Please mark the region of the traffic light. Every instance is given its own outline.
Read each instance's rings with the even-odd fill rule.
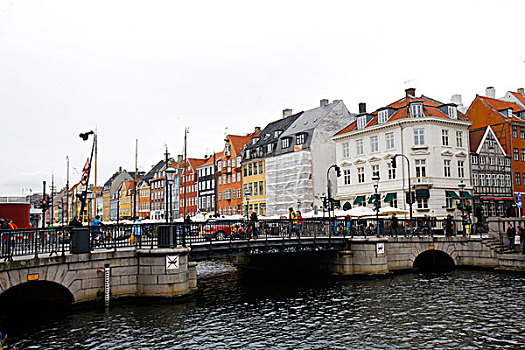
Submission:
[[[335,169],[337,177],[341,177],[341,168],[339,166],[335,165],[334,169]]]
[[[397,168],[396,159],[395,155],[394,157],[391,158],[391,164],[392,168]]]

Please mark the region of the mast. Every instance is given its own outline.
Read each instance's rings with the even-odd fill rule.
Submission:
[[[97,191],[98,193],[97,184],[97,152],[98,146],[97,133],[97,129],[95,129],[94,138],[95,145],[94,162],[94,217],[96,218],[98,212],[97,203]]]
[[[67,169],[66,188],[66,214],[67,212],[66,222],[69,223],[69,158],[70,157],[66,156],[67,164]]]
[[[137,201],[137,191],[136,187],[137,183],[137,177],[138,167],[137,163],[138,157],[138,139],[136,139],[135,159],[135,172],[133,190],[133,218],[137,217],[136,203]]]
[[[164,192],[165,196],[164,205],[164,210],[166,222],[167,224],[169,221],[167,213],[168,203],[168,192],[167,177],[168,176],[164,175],[165,180],[164,185]],[[165,159],[165,164],[164,169],[166,170],[168,166],[168,159],[169,155],[167,146],[166,144]]]

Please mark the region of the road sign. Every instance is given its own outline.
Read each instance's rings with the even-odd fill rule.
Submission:
[[[516,203],[519,208],[522,208],[522,200],[521,193],[518,193],[517,196],[517,201]]]
[[[377,243],[376,246],[376,251],[377,255],[381,255],[385,254],[385,250],[384,243]]]
[[[177,255],[171,255],[173,256],[167,255],[166,258],[166,269],[169,270],[175,270],[179,269],[179,256]]]

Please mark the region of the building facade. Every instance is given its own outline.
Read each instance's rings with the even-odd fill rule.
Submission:
[[[406,97],[368,114],[364,105],[360,105],[360,112],[356,120],[335,135],[337,164],[341,166],[342,176],[338,178],[336,198],[353,206],[359,205],[372,206],[374,201],[374,182],[372,178],[375,172],[379,174],[378,191],[382,203],[408,210],[409,206],[406,196],[409,176],[411,181],[412,190],[416,197],[413,206],[414,216],[428,215],[442,218],[450,214],[457,217],[462,214],[457,208],[457,200],[462,194],[466,199],[471,199],[468,131],[470,124],[464,115],[457,111],[456,105],[442,103],[425,96],[415,97],[415,89],[406,89]],[[396,167],[392,165],[391,158],[397,154],[405,155],[409,161],[409,172],[405,159],[397,156]],[[459,190],[462,181],[467,189],[461,194]]]
[[[217,214],[216,209],[216,176],[216,170],[215,168],[216,160],[222,158],[223,152],[216,153],[212,156],[201,166],[197,168],[198,208],[199,212]]]
[[[473,190],[474,201],[473,205],[475,218],[476,216],[480,222],[485,222],[488,217],[502,217],[513,216],[515,211],[513,207],[514,201],[513,195],[512,176],[511,157],[507,156],[503,148],[499,142],[491,127],[484,128],[470,130],[470,143],[471,175]]]

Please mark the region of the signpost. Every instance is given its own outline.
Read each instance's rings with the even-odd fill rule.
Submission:
[[[518,208],[519,213],[519,217],[521,217],[522,205],[522,197],[520,191],[519,193],[518,191],[517,196],[516,204],[519,209]]]
[[[166,258],[166,270],[178,270],[179,268],[179,256],[177,255],[167,255]]]

